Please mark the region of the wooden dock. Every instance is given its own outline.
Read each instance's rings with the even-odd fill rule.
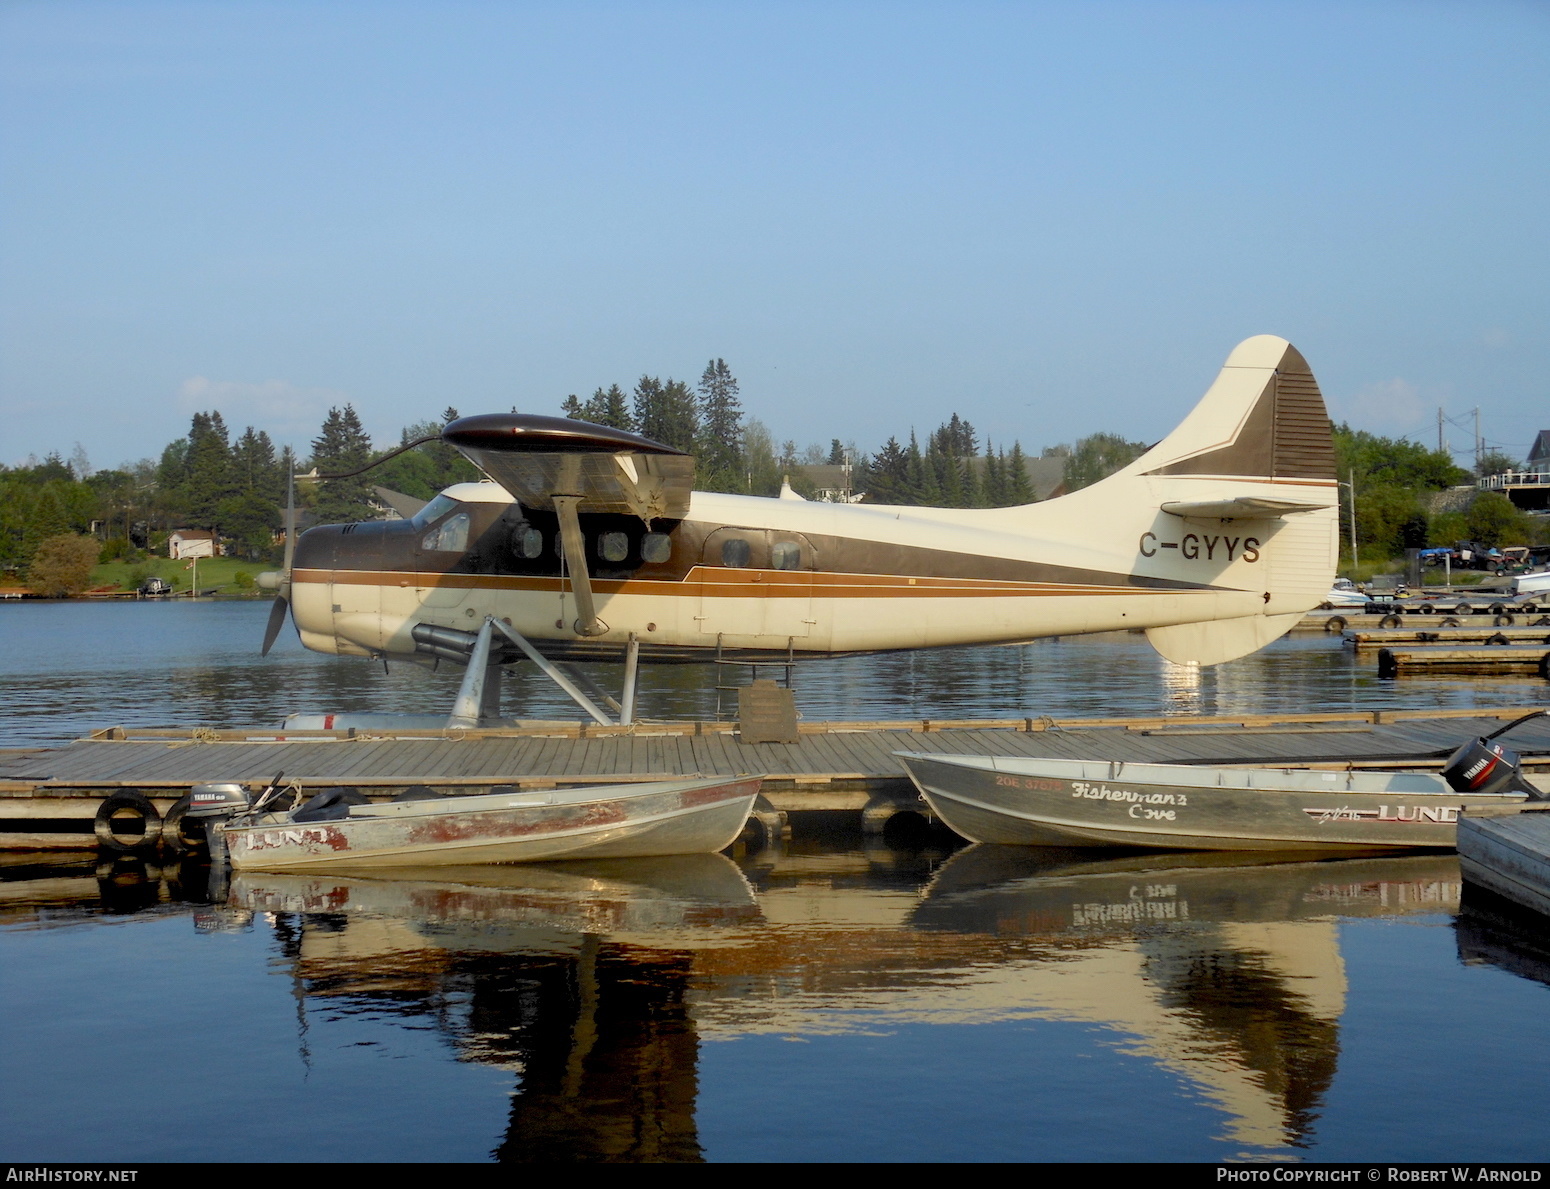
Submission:
[[[1459,817],[1458,844],[1461,871],[1466,880],[1538,913],[1550,915],[1550,803],[1470,809]]]
[[[1423,672],[1433,674],[1513,675],[1534,672],[1550,681],[1550,644],[1516,644],[1505,642],[1478,647],[1458,646],[1436,646],[1408,648],[1381,648],[1378,654],[1378,674],[1380,678],[1393,678]]]
[[[383,800],[415,784],[453,793],[486,791],[497,786],[535,788],[659,779],[666,775],[764,773],[767,809],[775,813],[813,810],[857,812],[871,829],[899,811],[924,812],[895,753],[901,751],[1244,765],[1437,768],[1442,753],[1534,708],[1508,708],[1192,717],[802,723],[796,744],[745,743],[734,723],[670,723],[604,727],[582,722],[523,728],[414,731],[134,730],[110,728],[59,748],[0,751],[0,849],[81,848],[98,844],[91,827],[105,798],[119,791],[136,790],[162,815],[195,783],[226,780],[260,788],[280,770],[304,790],[346,785]],[[1509,741],[1535,771],[1550,772],[1550,719],[1539,718],[1517,729]]]
[[[1407,610],[1397,612],[1371,613],[1337,610],[1309,612],[1295,627],[1300,631],[1323,631],[1333,635],[1350,630],[1361,631],[1409,626],[1424,630],[1459,627],[1468,629],[1531,628],[1550,629],[1550,615],[1543,612],[1530,613],[1518,610],[1509,610],[1503,613],[1480,612],[1466,615],[1435,609],[1429,611]]]
[[[1403,645],[1437,644],[1448,645],[1463,645],[1550,644],[1550,628],[1481,626],[1452,628],[1398,628],[1367,630],[1348,630],[1343,633],[1344,641],[1359,651]]]

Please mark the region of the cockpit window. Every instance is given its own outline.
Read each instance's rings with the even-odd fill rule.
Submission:
[[[412,519],[412,523],[419,527],[424,527],[434,522],[458,506],[458,502],[444,494],[439,494],[415,514]]]
[[[422,541],[422,548],[428,551],[453,552],[461,553],[467,550],[470,525],[469,513],[463,512],[452,517],[437,527],[426,533]]]

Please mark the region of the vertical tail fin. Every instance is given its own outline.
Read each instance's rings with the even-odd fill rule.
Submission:
[[[1173,661],[1212,664],[1247,654],[1279,637],[1328,594],[1337,558],[1338,487],[1330,422],[1318,386],[1302,353],[1282,338],[1261,334],[1235,347],[1212,386],[1185,420],[1151,450],[1103,483],[1131,484],[1127,498],[1138,498],[1141,485],[1158,511],[1157,534],[1187,544],[1191,534],[1204,541],[1229,531],[1257,546],[1250,557],[1211,571],[1213,585],[1255,595],[1258,613],[1150,628],[1147,637],[1160,653]],[[1151,559],[1158,576],[1200,577],[1202,568],[1183,564],[1187,548],[1175,548],[1170,556]]]

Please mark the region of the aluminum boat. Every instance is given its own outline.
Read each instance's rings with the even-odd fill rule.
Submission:
[[[525,862],[577,858],[629,858],[718,852],[732,843],[743,829],[760,789],[761,777],[695,779],[579,788],[446,796],[372,804],[316,804],[317,798],[293,812],[229,821],[221,830],[233,869],[278,870]]]
[[[1440,776],[1422,772],[1378,772],[1218,767],[1108,761],[898,753],[924,799],[945,824],[971,841],[1023,845],[1144,847],[1157,849],[1356,851],[1396,848],[1453,848],[1461,808],[1524,801],[1524,792],[1458,792]]]

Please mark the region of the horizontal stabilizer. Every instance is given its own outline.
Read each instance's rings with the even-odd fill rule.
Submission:
[[[1225,520],[1242,519],[1263,520],[1280,518],[1291,514],[1319,511],[1336,506],[1332,501],[1313,502],[1254,496],[1246,496],[1226,500],[1208,501],[1169,501],[1160,505],[1163,511],[1180,517]]]

